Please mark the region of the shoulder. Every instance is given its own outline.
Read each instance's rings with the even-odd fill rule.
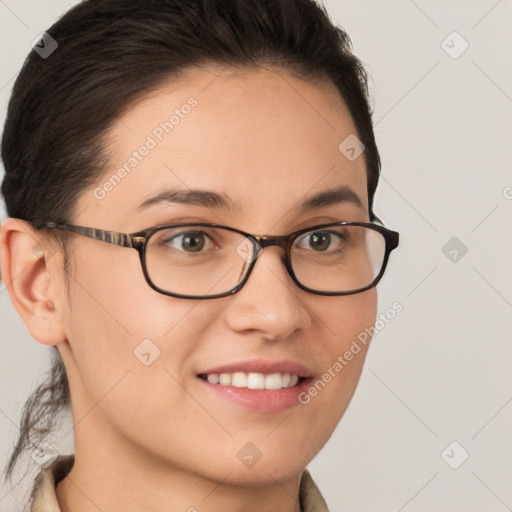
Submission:
[[[67,476],[74,464],[74,453],[67,455],[60,455],[47,467],[41,470],[34,482],[34,486],[32,492],[33,497],[30,512],[61,512],[59,506],[56,495],[55,487],[58,482]]]
[[[300,485],[299,496],[302,512],[329,512],[327,505],[312,477],[309,471],[305,469],[302,474]]]

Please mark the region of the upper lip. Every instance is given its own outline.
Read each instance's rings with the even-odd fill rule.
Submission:
[[[250,360],[227,364],[208,369],[199,373],[199,375],[210,374],[235,373],[236,372],[269,374],[278,373],[288,373],[303,378],[309,378],[312,374],[305,366],[299,363],[289,360],[270,361],[259,359],[257,360]]]

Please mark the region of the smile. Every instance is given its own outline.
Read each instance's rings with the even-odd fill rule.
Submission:
[[[236,372],[232,373],[218,373],[202,374],[198,376],[212,384],[224,386],[231,386],[239,388],[245,388],[255,390],[277,390],[294,387],[300,380],[298,375],[287,373],[278,373],[266,374],[254,372]]]

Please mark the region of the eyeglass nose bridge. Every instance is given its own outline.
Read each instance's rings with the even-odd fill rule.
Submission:
[[[246,276],[232,292],[233,293],[245,285],[256,263],[256,261],[266,247],[277,246],[283,249],[283,253],[281,260],[287,271],[295,282],[300,286],[296,279],[289,260],[288,248],[292,235],[271,236],[267,235],[249,235],[248,233],[246,240],[249,239],[254,247],[254,251],[250,259],[246,259],[247,263],[249,263]]]
[[[290,266],[288,251],[287,247],[288,247],[291,236],[289,235],[275,236],[246,234],[245,240],[250,242],[253,248],[252,252],[248,253],[247,244],[241,244],[239,245],[236,252],[249,264],[246,268],[248,274],[241,284],[243,285],[248,278],[252,271],[256,261],[262,253],[264,248],[272,246],[277,246],[283,248],[283,253],[281,260],[289,273],[293,273]]]
[[[251,240],[255,248],[255,251],[252,258],[254,262],[261,254],[264,248],[272,246],[277,246],[283,249],[284,253],[282,257],[282,260],[286,267],[289,268],[288,259],[288,248],[290,241],[290,235],[273,236],[265,235],[250,235]]]
[[[252,237],[258,244],[262,249],[272,246],[278,246],[286,250],[289,242],[289,236],[283,235],[284,236],[253,235]]]

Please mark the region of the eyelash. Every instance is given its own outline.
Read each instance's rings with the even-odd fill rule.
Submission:
[[[199,256],[212,251],[212,249],[208,249],[204,251],[193,252],[183,251],[178,248],[171,248],[171,242],[178,241],[181,237],[192,234],[199,236],[204,237],[211,243],[215,245],[214,250],[219,248],[219,242],[206,231],[200,229],[198,230],[180,231],[175,233],[168,237],[162,237],[158,242],[159,244],[191,256]],[[338,243],[342,244],[340,248],[323,253],[326,254],[333,254],[343,252],[345,249],[343,242],[347,242],[346,234],[342,232],[338,233],[329,229],[325,230],[320,230],[317,232],[307,233],[297,238],[295,242],[298,242],[298,248],[306,250],[299,245],[314,233],[328,234],[331,238],[330,242],[335,243],[337,238]],[[222,243],[220,245],[222,248]]]

